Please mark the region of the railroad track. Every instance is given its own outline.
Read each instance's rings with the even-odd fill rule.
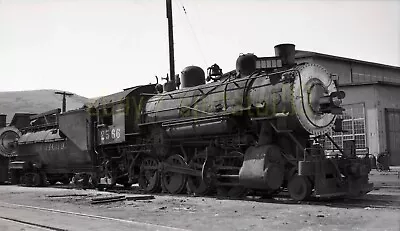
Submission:
[[[337,201],[326,204],[325,205],[329,206],[342,207],[346,207],[372,209],[388,209],[399,210],[400,208],[400,202],[398,201],[385,201],[381,200],[365,199],[351,199],[343,202],[339,201]]]
[[[58,227],[53,227],[45,225],[37,224],[39,223],[34,223],[26,221],[25,221],[18,219],[10,218],[2,216],[0,216],[0,220],[4,220],[13,222],[18,224],[23,226],[21,227],[26,227],[35,228],[40,230],[44,230],[61,231],[69,231],[65,229],[56,228]],[[25,228],[21,228],[21,230],[25,230]]]
[[[391,196],[383,194],[382,195],[376,194],[368,194],[361,198],[352,198],[326,199],[311,198],[310,200],[306,201],[298,202],[293,200],[288,196],[287,192],[283,192],[270,198],[266,199],[260,199],[260,197],[255,197],[249,196],[242,198],[238,198],[238,200],[242,200],[255,201],[263,203],[271,203],[292,204],[296,204],[315,205],[335,207],[346,208],[356,208],[379,209],[383,208],[392,209],[400,209],[400,189],[399,191],[399,196]],[[139,194],[148,195],[150,194],[144,192],[138,187],[133,187],[130,189],[120,188],[116,187],[105,191],[120,194]],[[221,199],[230,199],[232,198],[220,197],[214,195],[211,196],[205,196],[205,197]],[[167,193],[152,193],[151,195],[156,195],[160,196],[165,195],[172,195]],[[65,188],[73,188],[73,185],[63,186],[61,185],[56,187]],[[185,194],[178,194],[173,196],[182,197],[186,197],[190,195]]]
[[[0,200],[0,225],[5,222],[11,222],[16,226],[24,226],[28,230],[51,230],[55,231],[74,230],[118,230],[122,231],[129,230],[182,230],[172,227],[143,223],[134,221],[88,214],[78,213],[62,210],[58,210],[40,207],[2,202]],[[249,196],[238,200],[242,200],[255,201],[261,203],[271,203],[300,205],[323,206],[342,208],[384,209],[389,209],[400,210],[400,196],[394,195],[380,195],[376,193],[368,195],[364,198],[330,199],[332,200],[319,200],[315,198],[309,201],[301,202],[294,201],[284,192],[279,195],[266,199],[262,199],[258,197],[253,197]],[[135,187],[130,190],[119,188],[110,191],[119,194],[145,194]],[[52,197],[71,196],[75,196],[79,194],[68,194],[64,195],[52,195]],[[189,195],[172,195],[178,197],[187,198]],[[155,195],[169,195],[164,193],[154,194]],[[88,193],[80,195],[81,196],[90,195]],[[209,198],[216,198],[214,196]],[[113,196],[118,197],[118,195]]]
[[[287,193],[283,192],[270,198],[262,199],[259,197],[248,196],[243,198],[233,199],[235,200],[239,200],[256,201],[262,203],[270,203],[293,204],[314,205],[334,207],[349,208],[356,208],[379,209],[384,208],[389,209],[393,209],[397,210],[400,209],[400,192],[398,196],[394,196],[374,194],[368,194],[361,198],[346,198],[326,199],[312,198],[307,201],[300,201],[302,202],[295,201],[289,197]],[[138,189],[129,190],[125,189],[117,189],[107,190],[110,192],[121,194],[142,194],[149,195]],[[225,199],[230,199],[232,198],[220,197],[213,195],[215,196],[209,196],[210,198]],[[183,194],[178,195],[173,195],[176,196],[186,197],[189,195]],[[159,193],[157,194],[151,194],[154,195],[171,195],[164,193]]]
[[[349,198],[331,199],[327,199],[311,198],[310,200],[298,202],[299,201],[294,201],[285,195],[279,195],[272,198],[265,199],[255,198],[247,198],[247,200],[260,202],[261,203],[270,203],[291,204],[323,206],[342,208],[353,208],[376,209],[387,209],[400,210],[400,198],[396,200],[385,199],[367,198]]]
[[[98,231],[107,230],[118,230],[122,231],[129,230],[158,230],[162,231],[165,230],[182,231],[183,229],[134,221],[115,218],[81,213],[62,210],[52,209],[41,207],[17,204],[4,202],[0,202],[1,213],[0,220],[3,220],[16,223],[30,227],[34,227],[40,230],[67,231],[72,230],[94,230]],[[54,224],[56,220],[57,225]]]

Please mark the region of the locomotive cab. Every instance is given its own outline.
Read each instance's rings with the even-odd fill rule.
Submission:
[[[118,183],[129,187],[135,180],[128,177],[126,173],[131,166],[132,160],[129,158],[131,150],[130,145],[134,145],[139,142],[141,133],[139,125],[141,122],[141,111],[148,98],[156,94],[156,87],[153,83],[148,85],[138,86],[126,89],[121,92],[99,98],[93,104],[89,106],[93,120],[94,134],[93,145],[98,156],[96,161],[100,169],[99,173],[96,177],[96,181],[102,185],[106,185],[106,187],[110,187]]]
[[[91,105],[95,114],[96,127],[97,139],[97,145],[101,146],[105,145],[123,143],[129,140],[131,136],[136,136],[139,132],[138,122],[140,124],[140,118],[141,110],[144,104],[149,97],[155,94],[155,85],[144,85],[130,88],[118,93],[102,97],[98,99]]]

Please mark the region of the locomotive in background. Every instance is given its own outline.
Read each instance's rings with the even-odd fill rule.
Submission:
[[[9,163],[10,159],[16,155],[15,150],[18,139],[20,138],[21,134],[20,129],[29,125],[29,117],[33,114],[29,113],[15,113],[9,125],[7,125],[6,121],[7,115],[3,114],[0,114],[0,184],[5,184],[3,183],[9,182]]]
[[[327,133],[332,129],[340,129],[341,121],[335,119],[343,110],[340,106],[344,93],[337,90],[336,83],[323,67],[308,63],[296,64],[294,59],[295,49],[293,44],[282,44],[275,47],[276,56],[259,58],[252,54],[243,55],[238,58],[235,70],[224,74],[216,64],[208,69],[207,84],[204,72],[200,67],[191,66],[182,70],[181,79],[172,75],[164,85],[154,84],[133,87],[118,93],[102,97],[80,110],[62,113],[58,111],[35,116],[36,124],[25,130],[18,142],[17,157],[10,166],[13,179],[40,186],[47,180],[51,182],[70,179],[72,173],[86,173],[88,182],[111,187],[117,183],[129,187],[136,182],[148,193],[163,191],[175,194],[186,191],[199,195],[205,195],[216,191],[224,196],[237,197],[250,191],[269,196],[286,188],[294,200],[303,200],[310,196],[325,197],[365,194],[373,189],[367,179],[370,168],[369,155],[357,157],[354,145],[341,149],[339,154],[327,155],[323,146],[326,140],[333,142]]]
[[[11,153],[9,151],[10,148],[13,148],[12,146],[10,147],[10,140],[14,141],[15,138],[18,138],[16,137],[10,137],[9,129],[6,128],[6,115],[2,114],[0,114],[0,139],[1,143],[0,150],[0,184],[3,184],[8,181],[8,167],[9,158]]]
[[[48,182],[52,185],[59,181],[65,184],[69,184],[75,174],[80,173],[84,173],[89,174],[94,171],[93,167],[96,163],[93,157],[92,142],[87,141],[91,135],[91,131],[88,123],[89,119],[89,115],[85,109],[79,109],[61,113],[61,109],[57,109],[35,115],[30,116],[29,126],[24,127],[19,130],[23,133],[18,140],[15,150],[17,154],[11,161],[9,168],[11,176],[11,183],[16,184],[22,184],[30,186],[44,186]]]

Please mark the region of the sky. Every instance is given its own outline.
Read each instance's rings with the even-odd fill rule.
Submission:
[[[168,42],[167,23],[164,0],[0,0],[0,91],[12,91],[46,89],[66,90],[90,98],[112,94],[136,85],[155,83],[155,76],[164,77],[169,73]],[[234,70],[236,59],[241,53],[253,53],[258,56],[274,56],[274,45],[282,43],[292,43],[296,45],[296,49],[316,52],[396,66],[400,66],[400,0],[315,1],[307,0],[173,0],[175,59],[176,73],[180,73],[183,68],[190,65],[196,65],[205,69],[216,62],[226,72]]]

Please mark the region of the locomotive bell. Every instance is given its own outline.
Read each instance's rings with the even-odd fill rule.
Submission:
[[[249,53],[250,54],[241,54],[238,58],[236,62],[236,71],[239,75],[243,76],[247,76],[253,73],[256,69],[256,64],[257,56],[253,54]]]
[[[291,66],[295,65],[295,45],[293,44],[279,44],[274,47],[275,51],[275,55],[279,57],[282,61],[282,64],[287,66]]]
[[[217,64],[213,64],[211,67],[207,68],[208,73],[207,80],[208,81],[212,80],[216,80],[220,78],[222,75],[222,70]]]
[[[205,74],[202,68],[201,68],[197,66],[189,66],[185,68],[184,68],[181,73],[181,82],[182,88],[192,87],[200,85],[205,84]]]

